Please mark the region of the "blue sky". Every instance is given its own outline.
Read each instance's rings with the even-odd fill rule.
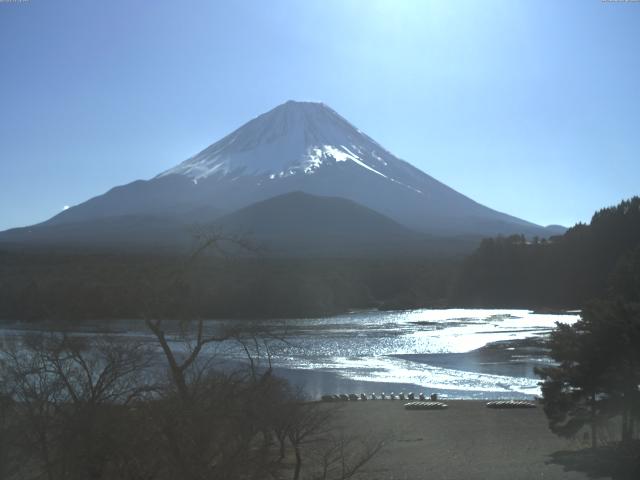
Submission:
[[[587,222],[594,211],[640,192],[640,3],[603,2],[599,0],[559,1],[433,1],[299,0],[277,1],[131,0],[87,1],[18,0],[0,3],[0,230],[38,222],[119,184],[150,177],[182,161],[255,116],[289,99],[325,102],[396,155],[483,204],[540,224]]]

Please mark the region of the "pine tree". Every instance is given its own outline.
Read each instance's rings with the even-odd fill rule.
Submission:
[[[543,380],[542,387],[544,406],[551,430],[560,436],[574,436],[586,425],[590,425],[592,446],[597,447],[597,424],[614,416],[621,415],[621,437],[624,442],[630,441],[634,434],[634,425],[639,417],[640,390],[640,310],[637,305],[618,300],[593,302],[583,310],[582,318],[573,325],[559,324],[549,340],[550,355],[557,365],[535,370]]]

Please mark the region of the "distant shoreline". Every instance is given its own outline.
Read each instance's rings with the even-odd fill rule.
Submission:
[[[305,391],[310,392],[310,398],[317,401],[322,395],[345,394],[354,393],[359,395],[364,392],[369,397],[373,392],[379,396],[381,392],[398,394],[402,392],[406,395],[413,392],[417,397],[421,392],[428,396],[436,392],[443,400],[460,401],[521,400],[534,400],[537,395],[513,391],[476,391],[460,389],[455,390],[424,386],[408,383],[390,383],[371,381],[354,380],[340,376],[338,373],[327,371],[275,368],[274,373],[285,378],[295,385],[302,387]],[[525,348],[528,356],[534,357],[533,361],[524,362],[518,373],[522,373],[522,368],[530,370],[527,378],[537,378],[533,372],[533,366],[541,365],[545,358],[544,337],[530,337],[532,338],[492,342],[480,348],[464,353],[427,354],[419,355],[390,355],[397,358],[401,358],[438,367],[460,369],[475,373],[503,374],[508,376],[513,373],[514,367],[508,366],[512,356],[522,356]],[[480,368],[469,369],[468,366],[479,366]],[[487,364],[486,368],[482,368],[482,363]],[[402,403],[396,399],[395,403]],[[465,361],[471,358],[471,362]],[[386,400],[391,403],[395,401]]]
[[[375,308],[347,309],[324,314],[265,316],[248,317],[244,316],[235,317],[231,316],[225,316],[204,318],[205,321],[220,321],[259,322],[314,319],[328,318],[354,314],[402,312],[420,310],[454,310],[458,309],[481,310],[524,310],[533,314],[548,315],[563,315],[579,313],[581,309],[571,308],[564,309],[554,308],[540,308],[513,306],[479,306],[457,305],[439,305],[437,306],[424,306],[389,308]],[[27,330],[34,326],[46,325],[51,327],[63,325],[72,327],[83,326],[91,324],[95,325],[99,322],[105,322],[105,327],[111,327],[107,322],[144,322],[144,318],[140,317],[123,318],[119,317],[106,317],[102,318],[88,318],[83,320],[49,319],[34,319],[0,318],[0,327],[5,327],[10,325]],[[177,322],[177,320],[166,319],[167,322]]]

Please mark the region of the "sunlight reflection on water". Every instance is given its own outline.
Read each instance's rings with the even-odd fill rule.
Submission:
[[[549,362],[540,349],[518,344],[509,345],[497,355],[481,348],[495,342],[507,342],[545,335],[554,327],[556,322],[572,323],[579,319],[579,313],[555,314],[539,314],[524,310],[446,309],[434,310],[418,310],[387,312],[356,312],[327,318],[261,321],[260,325],[275,335],[284,335],[288,343],[274,348],[273,365],[280,374],[293,378],[313,396],[346,386],[389,391],[399,386],[429,389],[460,398],[488,398],[497,396],[530,396],[539,394],[538,381],[533,374],[533,366]],[[223,345],[211,346],[205,353],[218,356],[222,362],[242,362],[246,360],[245,352],[235,343],[226,341]],[[141,321],[109,321],[110,335],[149,336]],[[96,334],[95,330],[103,330],[106,325],[88,322],[76,334]],[[239,321],[206,321],[207,330],[217,330]],[[16,332],[10,326],[2,329],[4,336]]]
[[[533,366],[549,362],[538,350],[537,354],[517,344],[504,350],[510,354],[504,359],[488,359],[483,354],[467,354],[494,342],[514,341],[547,334],[557,322],[574,323],[579,317],[578,313],[563,314],[538,314],[525,310],[468,310],[464,309],[426,310],[397,312],[361,312],[327,318],[286,321],[286,328],[290,344],[279,351],[274,364],[286,370],[304,370],[309,375],[328,373],[353,382],[374,382],[388,390],[395,384],[408,385],[449,392],[451,396],[466,398],[470,392],[483,392],[494,395],[502,393],[529,396],[539,394],[538,380],[533,374]],[[284,328],[281,323],[273,322],[272,329]]]

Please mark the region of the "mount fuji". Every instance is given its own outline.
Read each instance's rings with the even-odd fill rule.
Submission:
[[[395,238],[440,237],[475,237],[514,234],[537,235],[543,237],[562,232],[561,228],[546,228],[486,207],[443,184],[405,161],[399,159],[323,103],[289,101],[257,117],[190,158],[148,180],[140,180],[118,187],[71,208],[40,224],[0,233],[0,241],[21,244],[138,244],[172,245],[184,240],[189,225],[195,223],[260,232],[263,226],[278,224],[281,230],[267,229],[272,240],[281,232],[284,238],[309,213],[313,218],[316,242],[321,241],[323,232],[329,235],[347,235],[354,242],[358,242],[357,232],[362,221],[368,225],[368,237],[393,230]],[[286,208],[287,203],[306,205],[310,210]],[[279,201],[266,202],[277,197],[283,197]],[[342,221],[334,222],[337,214]]]

